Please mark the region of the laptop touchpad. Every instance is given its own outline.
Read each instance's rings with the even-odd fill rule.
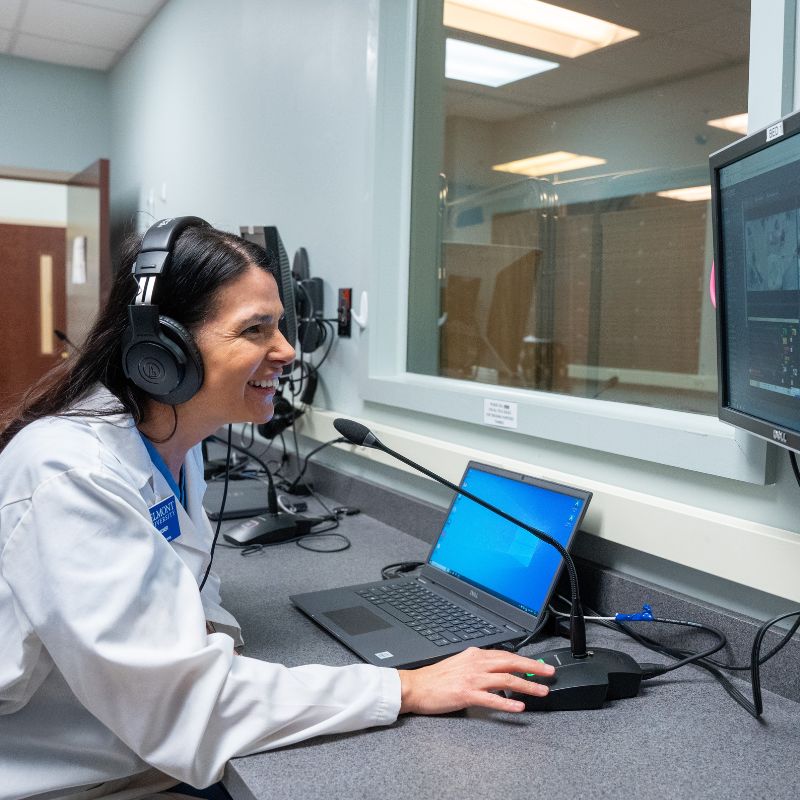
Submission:
[[[322,614],[350,635],[364,634],[393,626],[388,623],[362,606],[358,606],[327,612]]]

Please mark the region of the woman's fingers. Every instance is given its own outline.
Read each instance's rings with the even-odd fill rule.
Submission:
[[[400,671],[402,696],[401,711],[428,714],[445,713],[472,706],[479,706],[508,711],[521,711],[524,707],[523,702],[499,695],[494,692],[506,690],[534,696],[543,696],[549,691],[546,685],[521,677],[526,674],[546,677],[554,673],[553,667],[536,660],[503,651],[470,649],[431,666],[411,671]]]

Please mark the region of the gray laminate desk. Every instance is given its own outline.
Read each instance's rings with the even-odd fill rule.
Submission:
[[[234,798],[295,798],[299,800],[359,798],[459,798],[635,798],[718,798],[728,800],[792,799],[800,797],[797,755],[800,751],[800,705],[766,692],[764,722],[757,722],[731,700],[719,686],[697,668],[688,667],[648,684],[637,698],[610,704],[598,711],[511,715],[476,710],[439,717],[402,716],[393,726],[316,739],[303,744],[231,761],[224,780]],[[223,602],[241,621],[250,656],[292,665],[315,663],[338,665],[355,662],[355,657],[289,604],[290,593],[378,579],[380,567],[391,562],[425,557],[427,544],[362,515],[347,519],[342,527],[354,544],[349,551],[327,555],[307,552],[290,543],[247,558],[230,549],[217,550],[214,567],[223,579]],[[644,661],[660,661],[658,656],[599,628],[589,627],[590,644],[616,644]],[[531,655],[547,645],[529,647]]]

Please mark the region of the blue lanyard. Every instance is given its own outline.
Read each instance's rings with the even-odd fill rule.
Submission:
[[[180,476],[180,487],[175,481],[171,473],[160,454],[149,439],[139,432],[141,438],[150,456],[152,463],[164,477],[170,488],[178,499],[181,504],[186,508],[186,489],[185,472],[183,467],[181,467]]]

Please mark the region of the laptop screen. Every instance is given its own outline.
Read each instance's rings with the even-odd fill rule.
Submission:
[[[561,557],[554,548],[523,529],[463,496],[457,495],[428,559],[430,565],[467,582],[533,615],[538,615],[548,600],[561,566]],[[550,536],[568,548],[588,506],[590,493],[500,470],[470,463],[460,485],[469,492]]]

